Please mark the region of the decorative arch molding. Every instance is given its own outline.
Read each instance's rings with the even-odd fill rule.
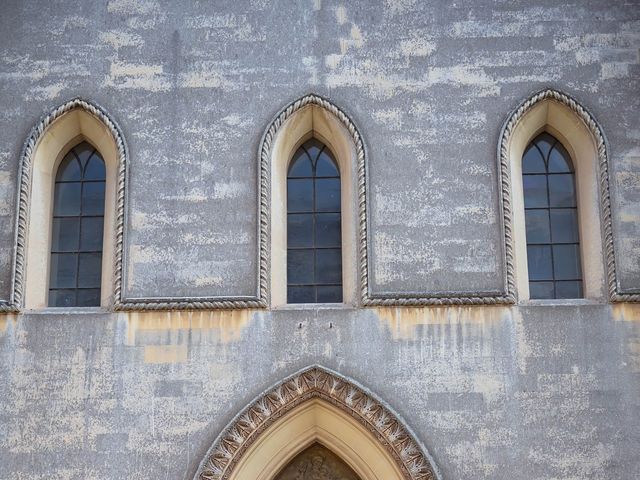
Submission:
[[[0,302],[0,312],[17,312],[24,307],[26,280],[25,276],[28,242],[29,218],[32,195],[33,170],[39,146],[54,124],[73,112],[78,111],[88,114],[98,122],[112,137],[116,167],[114,188],[115,192],[115,209],[113,213],[114,224],[113,243],[113,254],[112,279],[113,287],[112,291],[113,303],[117,305],[121,295],[123,247],[124,243],[125,206],[127,177],[127,148],[121,129],[104,108],[92,102],[79,98],[74,98],[55,108],[45,115],[40,120],[31,130],[23,146],[20,158],[17,206],[11,296],[9,301]],[[60,155],[59,151],[53,155]]]
[[[512,195],[514,186],[511,172],[513,161],[511,149],[517,131],[528,115],[543,104],[550,102],[558,104],[571,113],[575,123],[584,127],[593,141],[597,175],[597,179],[593,180],[597,183],[597,205],[601,230],[603,256],[606,266],[606,278],[608,298],[612,301],[640,301],[640,295],[621,293],[617,279],[610,200],[608,157],[605,137],[597,121],[579,102],[567,94],[557,90],[548,88],[534,94],[518,106],[509,116],[502,129],[498,150],[499,168],[505,245],[504,245],[507,269],[507,283],[508,295],[515,299],[517,290],[516,263],[515,252],[517,247],[515,237],[519,234],[514,231],[514,199]],[[563,131],[557,131],[556,136],[563,137]],[[599,238],[593,243],[601,242]],[[581,158],[576,159],[579,163]]]
[[[345,414],[345,418],[355,421],[358,427],[364,429],[372,440],[380,449],[381,454],[390,459],[397,477],[403,480],[435,480],[440,478],[431,457],[400,418],[387,406],[364,387],[328,369],[318,366],[312,366],[285,379],[269,389],[251,402],[243,411],[238,414],[215,440],[199,467],[193,480],[235,480],[238,470],[243,470],[243,459],[257,442],[276,426],[315,402]],[[296,454],[308,445],[301,445],[291,456]],[[291,443],[297,440],[290,438]]]

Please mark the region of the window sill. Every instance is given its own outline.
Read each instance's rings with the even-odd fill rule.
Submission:
[[[301,303],[297,304],[287,304],[276,306],[271,307],[271,310],[276,311],[290,311],[288,310],[297,311],[322,310],[352,310],[358,307],[353,305],[344,303]]]
[[[527,300],[522,300],[518,302],[517,306],[538,306],[542,307],[565,306],[607,305],[609,302],[604,299],[531,299]]]
[[[26,309],[22,311],[23,314],[34,315],[66,315],[85,314],[108,313],[112,312],[106,307],[47,307],[40,309]]]

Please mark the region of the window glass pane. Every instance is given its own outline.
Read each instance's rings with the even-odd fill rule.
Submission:
[[[103,232],[103,223],[104,225],[103,217],[87,217],[81,219],[80,249],[84,251],[93,251],[102,250]]]
[[[86,167],[87,162],[93,153],[94,151],[93,147],[87,142],[82,142],[73,148],[72,151],[76,155],[80,162],[80,164],[83,168],[87,168]]]
[[[316,165],[316,177],[339,177],[339,173],[335,163],[325,150],[322,153],[318,159]]]
[[[313,209],[313,179],[288,179],[287,208],[289,212],[311,212]]]
[[[305,249],[303,250],[288,250],[287,272],[288,284],[314,284],[314,249]]]
[[[311,286],[289,286],[287,290],[287,303],[316,303],[315,294],[315,287]]]
[[[104,163],[101,157],[97,153],[91,156],[85,168],[83,179],[87,180],[105,180],[105,168]]]
[[[50,290],[49,293],[48,305],[52,307],[71,307],[76,306],[76,290]]]
[[[547,282],[530,282],[529,286],[530,288],[530,299],[550,299],[554,298],[554,283],[549,281]]]
[[[59,166],[56,176],[56,181],[81,181],[81,170],[79,162],[71,151],[65,157]]]
[[[323,149],[324,145],[312,137],[311,139],[305,142],[302,147],[305,151],[306,150],[309,156],[312,160],[315,163],[322,149]]]
[[[558,141],[555,146],[551,151],[549,157],[549,173],[557,173],[572,172],[573,170],[572,166],[570,162],[570,157],[568,153]]]
[[[54,253],[51,255],[50,278],[50,288],[76,288],[77,257],[77,254],[58,254]]]
[[[288,247],[313,247],[313,214],[289,214],[288,217],[287,242]]]
[[[288,177],[312,177],[312,166],[311,161],[305,152],[301,148],[296,154],[293,159],[289,170]]]
[[[99,288],[101,285],[101,261],[102,257],[100,253],[79,253],[78,274],[78,287],[85,288],[94,287]]]
[[[100,306],[100,289],[81,289],[77,291],[77,306]]]
[[[572,280],[581,279],[581,270],[578,245],[553,245],[554,265],[554,274],[556,280]]]
[[[81,187],[81,183],[58,183],[55,185],[54,204],[54,215],[59,216],[69,216],[80,215]]]
[[[550,243],[551,239],[550,235],[549,220],[549,210],[545,209],[541,210],[525,210],[526,236],[527,244],[544,243]]]
[[[546,175],[523,175],[524,203],[526,208],[543,208],[548,206]]]
[[[341,266],[341,249],[322,249],[320,250],[316,250],[316,266],[317,270],[315,279],[316,283],[342,283]]]
[[[536,137],[533,142],[540,150],[542,154],[545,159],[547,158],[552,147],[556,142],[555,138],[549,134],[545,132]]]
[[[342,286],[317,286],[317,302],[322,303],[338,303],[342,302]]]
[[[555,282],[556,290],[556,298],[579,298],[583,297],[582,288],[582,281],[559,281]]]
[[[316,182],[316,211],[325,211],[339,212],[341,207],[340,200],[340,179],[318,179]]]
[[[574,207],[576,206],[573,174],[555,174],[553,175],[549,175],[549,199],[551,207]]]
[[[59,252],[62,251],[76,251],[79,245],[80,229],[79,219],[76,217],[71,217],[67,218],[53,218],[52,237],[52,243],[51,250]]]
[[[522,170],[523,174],[534,173],[546,173],[546,168],[544,160],[539,150],[533,144],[528,147],[523,157]]]
[[[551,209],[550,212],[552,236],[554,243],[577,243],[579,239],[577,216],[577,209]]]
[[[551,246],[527,245],[529,281],[540,280],[553,280],[552,262],[551,253]]]
[[[82,195],[82,215],[103,215],[105,202],[104,198],[105,194],[105,182],[87,182],[83,184]]]
[[[341,247],[341,217],[339,213],[320,213],[316,215],[316,230],[315,245],[319,247]]]

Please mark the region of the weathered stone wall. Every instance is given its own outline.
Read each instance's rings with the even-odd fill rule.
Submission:
[[[0,15],[0,299],[9,299],[19,159],[23,142],[42,114],[78,95],[102,105],[120,125],[129,147],[126,297],[254,295],[257,264],[257,151],[263,131],[280,108],[310,91],[325,96],[348,113],[365,140],[369,173],[371,284],[373,293],[471,293],[501,290],[504,273],[496,161],[499,132],[510,111],[536,90],[549,86],[570,93],[597,118],[608,140],[615,245],[621,291],[640,291],[640,2],[591,0],[572,3],[517,1],[421,2],[406,0],[332,2],[325,0],[289,1],[175,2],[120,0],[90,2],[3,0]],[[229,420],[262,390],[305,365],[321,363],[367,386],[401,414],[432,453],[445,478],[632,478],[640,476],[640,307],[568,301],[561,305],[419,309],[339,309],[139,314],[87,313],[37,313],[0,317],[0,478],[191,478],[211,441]]]

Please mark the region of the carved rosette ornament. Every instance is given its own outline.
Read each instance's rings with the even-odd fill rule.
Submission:
[[[244,454],[266,429],[299,405],[311,399],[321,399],[344,411],[366,428],[387,451],[394,460],[406,480],[434,480],[438,478],[433,468],[428,455],[400,419],[385,406],[362,387],[326,369],[315,366],[291,376],[260,396],[235,418],[215,441],[193,480],[228,480]]]

